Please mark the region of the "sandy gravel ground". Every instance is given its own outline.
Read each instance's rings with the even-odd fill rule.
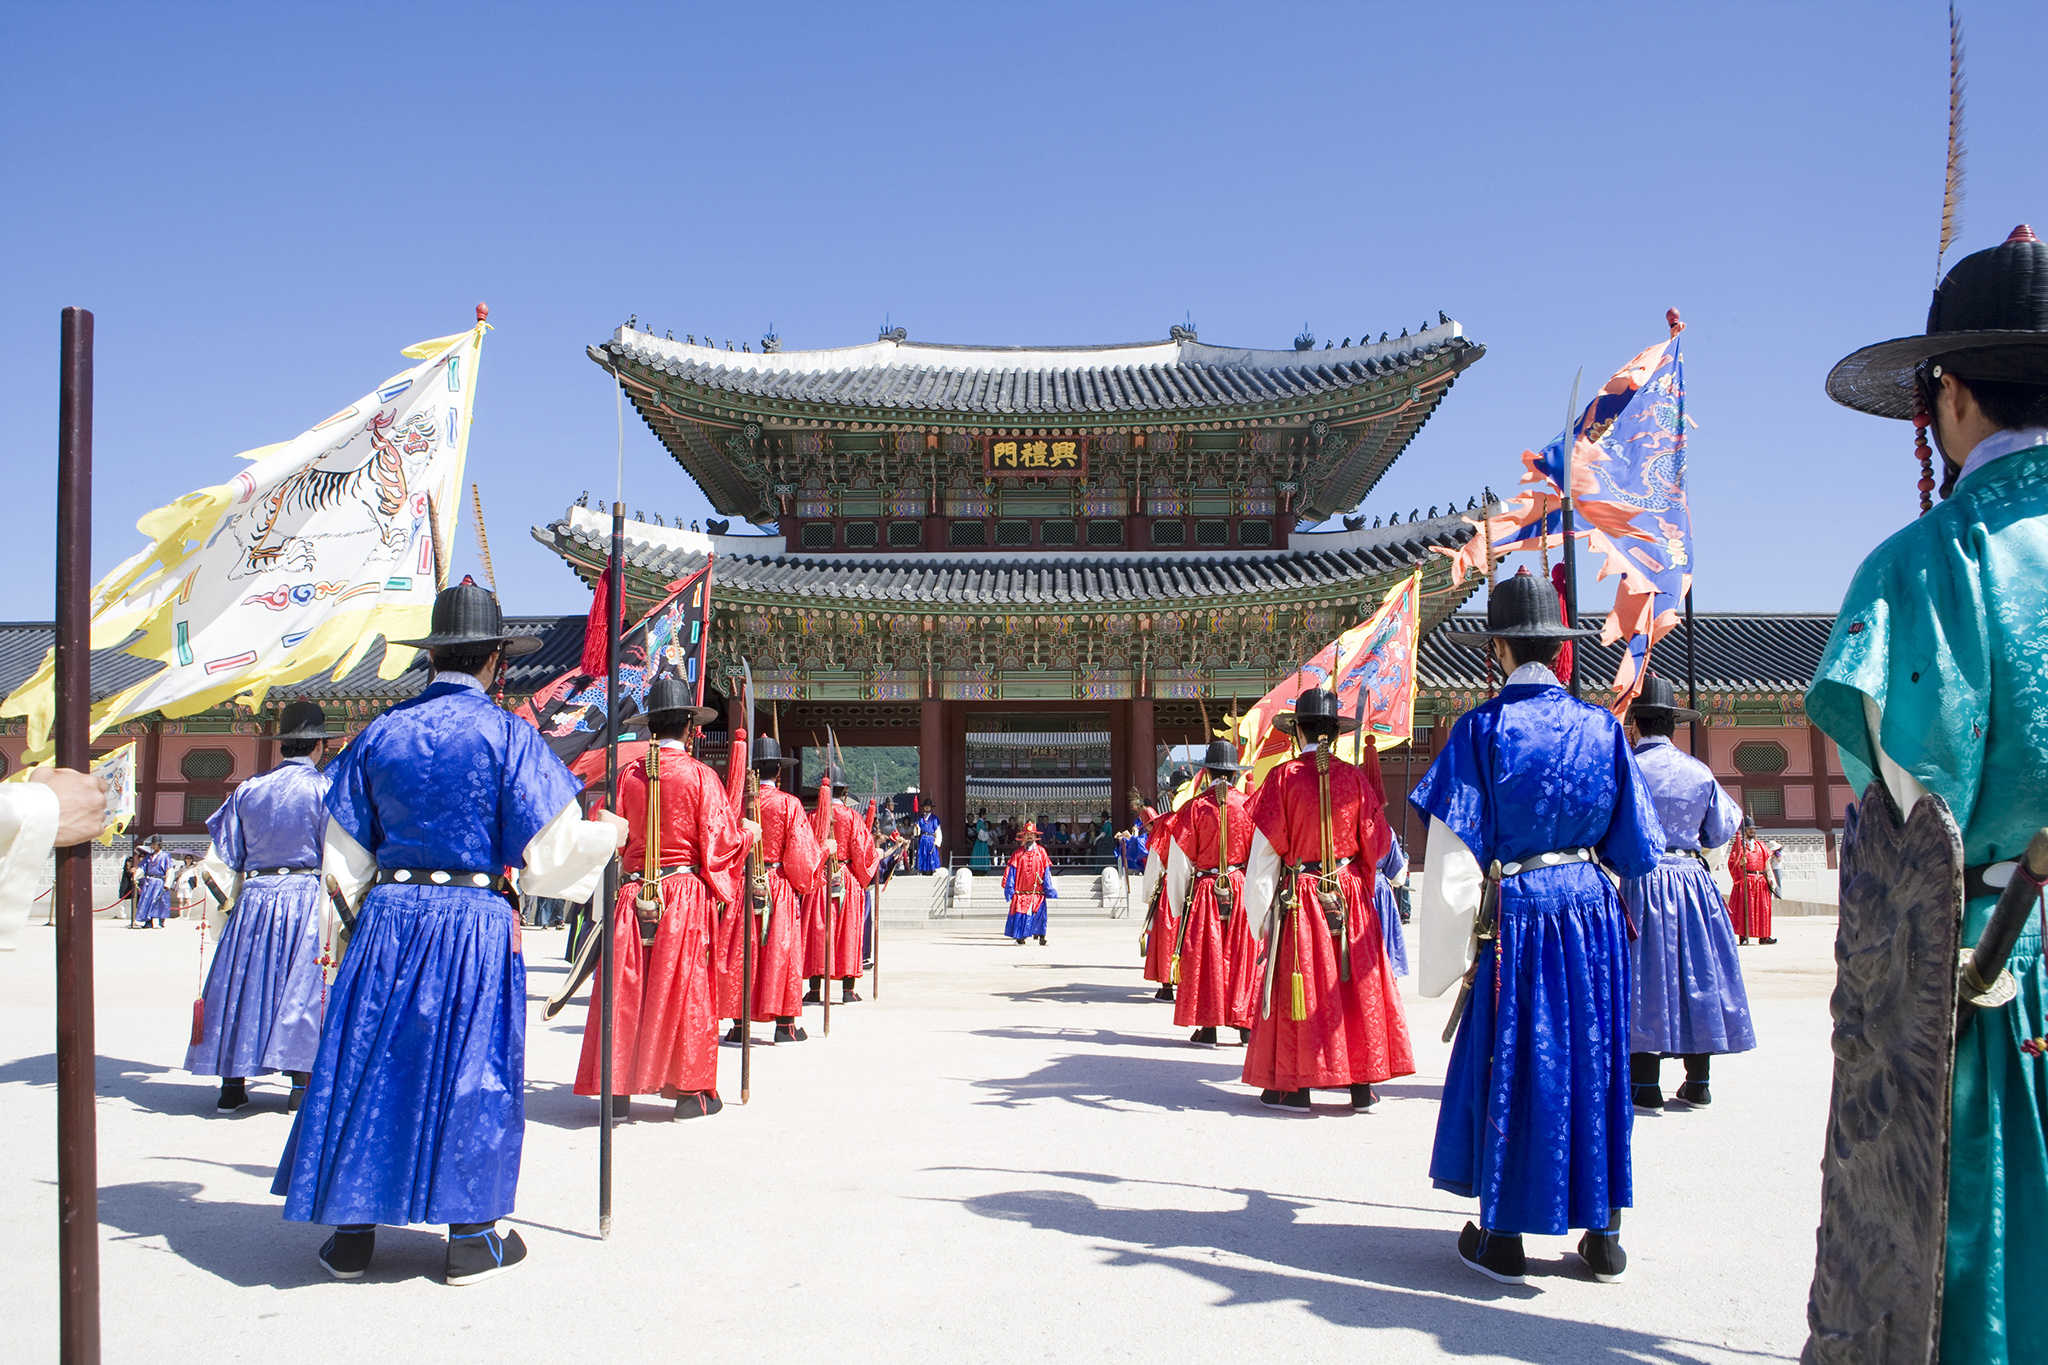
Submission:
[[[111,1361],[419,1360],[490,1352],[524,1360],[723,1359],[947,1361],[1352,1359],[1377,1361],[1736,1362],[1796,1359],[1812,1260],[1827,1085],[1833,920],[1782,920],[1780,946],[1744,948],[1761,1047],[1717,1065],[1713,1108],[1638,1122],[1628,1282],[1594,1284],[1561,1238],[1530,1238],[1531,1285],[1498,1287],[1459,1266],[1453,1239],[1472,1206],[1431,1189],[1425,1169],[1447,1048],[1436,1040],[1450,1001],[1410,999],[1421,1074],[1389,1084],[1379,1113],[1353,1117],[1329,1094],[1311,1119],[1265,1112],[1238,1081],[1241,1051],[1191,1048],[1141,980],[1129,922],[1055,920],[1051,946],[1011,947],[991,923],[890,929],[880,998],[834,1012],[834,1034],[795,1047],[757,1049],[753,1103],[737,1105],[737,1051],[725,1050],[727,1111],[707,1121],[660,1122],[668,1106],[644,1100],[617,1136],[616,1232],[605,1242],[596,1233],[596,1103],[569,1093],[584,1009],[529,1030],[527,1153],[516,1221],[533,1252],[519,1272],[460,1291],[440,1284],[441,1230],[386,1230],[366,1281],[333,1283],[313,1259],[324,1231],[283,1222],[267,1186],[287,1132],[281,1084],[252,1085],[257,1102],[233,1118],[213,1114],[214,1085],[179,1072],[197,969],[191,932],[98,928],[99,1132],[106,1358]],[[56,1352],[53,934],[31,927],[19,952],[0,956],[0,1226],[7,1243],[8,1359],[49,1360]],[[535,1001],[559,981],[560,934],[527,935]]]

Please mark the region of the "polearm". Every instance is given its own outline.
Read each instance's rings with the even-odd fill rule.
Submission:
[[[871,884],[868,893],[872,900],[871,915],[872,946],[870,976],[871,999],[879,1000],[879,972],[882,935],[879,896],[879,891]],[[869,812],[870,836],[879,848],[879,769],[877,763],[873,767],[873,790]]]
[[[755,924],[753,889],[757,868],[765,878],[759,838],[751,839],[747,857],[747,878],[739,902],[733,909],[742,916],[742,970],[737,1025],[741,1031],[741,1104],[749,1103],[751,1084],[751,1011]],[[728,771],[728,793],[740,795],[737,804],[744,815],[759,825],[760,817],[757,775],[749,763],[748,730],[739,726],[732,733]]]
[[[613,919],[616,912],[620,872],[616,854],[606,866],[601,913],[593,913],[593,927],[599,934],[599,967],[601,1010],[599,1185],[599,1229],[601,1238],[609,1238],[612,1221],[613,1111],[613,1058],[615,1026]],[[619,696],[622,646],[624,525],[623,502],[614,502],[610,561],[606,567],[608,596],[607,642],[608,648],[605,736],[607,751],[606,809],[618,811],[618,751],[621,707]]]
[[[95,1024],[90,841],[56,850],[53,907],[56,937],[60,1358],[67,1365],[96,1365],[100,1358],[99,1279],[95,1105]],[[54,644],[56,766],[89,772],[91,691],[89,635],[94,317],[87,309],[66,307],[61,322]]]
[[[833,882],[839,871],[840,858],[828,852],[826,859],[823,892],[823,914],[826,932],[825,975],[821,982],[822,1036],[829,1037],[831,1017],[831,971],[833,964],[833,949],[836,936],[833,921]],[[833,837],[834,819],[832,808],[833,792],[828,749],[820,783],[814,820],[817,837],[821,845]]]
[[[1561,475],[1563,495],[1561,521],[1565,575],[1565,612],[1567,627],[1577,628],[1578,623],[1578,602],[1575,545],[1575,501],[1572,491],[1572,457],[1579,414],[1577,399],[1583,372],[1583,367],[1575,377],[1568,403],[1567,420],[1562,444]],[[1574,665],[1569,683],[1571,695],[1576,698],[1581,695],[1581,677],[1583,672],[1575,650]]]

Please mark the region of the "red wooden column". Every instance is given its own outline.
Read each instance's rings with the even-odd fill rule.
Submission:
[[[942,802],[946,783],[944,755],[944,702],[929,698],[922,701],[920,706],[919,785],[922,805],[936,807]],[[950,848],[950,841],[941,848]]]
[[[1130,704],[1129,745],[1128,751],[1131,777],[1147,804],[1157,805],[1157,765],[1154,723],[1154,706],[1151,697],[1135,697]]]
[[[943,715],[943,794],[941,816],[946,832],[945,848],[956,849],[962,837],[962,827],[966,812],[966,796],[965,733],[967,717],[967,703],[948,702]]]
[[[1828,739],[1824,732],[1808,716],[1807,725],[1809,739],[1816,822],[1824,837],[1824,852],[1827,866],[1832,869],[1838,867],[1832,835],[1834,824],[1832,813],[1832,791],[1833,783],[1828,764]]]
[[[1130,784],[1130,766],[1128,760],[1129,705],[1111,705],[1107,711],[1110,741],[1110,796],[1108,803],[1113,829],[1119,832],[1126,828],[1131,818],[1127,803],[1127,794]]]

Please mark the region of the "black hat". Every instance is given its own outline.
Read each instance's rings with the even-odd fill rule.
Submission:
[[[1703,717],[1699,711],[1676,705],[1674,684],[1668,679],[1655,674],[1646,676],[1641,692],[1629,708],[1631,715],[1641,713],[1656,716],[1666,716],[1678,722],[1698,721]]]
[[[1302,721],[1310,722],[1310,729],[1327,731],[1334,734],[1348,734],[1358,730],[1358,718],[1343,716],[1337,693],[1327,688],[1318,687],[1306,690],[1297,697],[1294,709],[1290,712],[1283,712],[1274,718],[1273,727],[1283,733],[1292,735],[1298,733]]]
[[[1239,752],[1236,744],[1227,739],[1215,739],[1210,742],[1201,767],[1211,772],[1234,775],[1244,771],[1239,761]]]
[[[1565,622],[1557,591],[1549,581],[1531,574],[1526,567],[1493,587],[1488,596],[1486,628],[1483,633],[1447,633],[1443,638],[1451,642],[1482,648],[1494,638],[1523,639],[1568,639],[1597,637],[1599,630],[1569,627]]]
[[[777,740],[771,736],[761,735],[752,740],[750,763],[752,768],[766,772],[773,777],[773,770],[794,766],[797,760],[783,756]]]
[[[1966,256],[1952,269],[1933,294],[1925,333],[1866,346],[1837,363],[1825,382],[1829,396],[1847,407],[1885,417],[1911,420],[1920,409],[1914,374],[1920,363],[1938,357],[1960,377],[2048,385],[2048,247],[2022,224],[1999,246]]]
[[[702,725],[715,718],[718,712],[713,708],[695,704],[693,691],[683,679],[672,675],[665,675],[656,678],[650,687],[645,701],[644,712],[650,724],[659,721],[670,723],[680,720],[687,720]]]
[[[278,731],[272,738],[279,740],[317,740],[336,736],[339,732],[328,729],[324,709],[312,701],[298,700],[287,704],[283,709],[278,725]]]
[[[828,772],[831,784],[835,794],[846,791],[848,787],[847,779],[840,765],[835,762],[829,766]]]
[[[494,595],[466,575],[462,582],[444,589],[437,595],[432,608],[430,634],[421,638],[395,641],[391,643],[431,650],[470,645],[503,644],[506,659],[524,656],[539,650],[542,642],[538,637],[510,635],[505,630],[501,609]]]

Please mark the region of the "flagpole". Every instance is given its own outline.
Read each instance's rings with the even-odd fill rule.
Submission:
[[[613,1125],[613,1069],[615,1024],[613,920],[618,896],[619,863],[616,856],[608,863],[604,879],[602,914],[593,915],[600,938],[601,1022],[599,1180],[599,1236],[609,1238],[612,1222]],[[622,632],[624,521],[622,501],[614,500],[610,563],[606,570],[608,582],[606,729],[607,809],[618,812],[618,753],[621,707],[619,698]]]
[[[1575,545],[1575,500],[1572,490],[1572,457],[1576,434],[1575,429],[1579,413],[1577,399],[1583,372],[1582,366],[1574,380],[1569,401],[1561,456],[1563,559],[1565,574],[1565,613],[1567,626],[1576,628],[1578,624],[1578,602]],[[1572,697],[1581,697],[1582,661],[1575,647],[1569,687]]]
[[[95,1029],[91,842],[57,849],[53,909],[56,936],[60,1357],[64,1365],[96,1365],[100,1358],[99,1279],[95,1097]],[[89,635],[94,316],[82,308],[66,307],[61,322],[54,646],[56,767],[89,772],[91,691]]]
[[[1688,586],[1684,601],[1684,613],[1686,648],[1686,664],[1688,687],[1688,707],[1698,713],[1698,697],[1692,591]],[[1689,751],[1694,757],[1698,756],[1699,720],[1695,719],[1689,722]]]

